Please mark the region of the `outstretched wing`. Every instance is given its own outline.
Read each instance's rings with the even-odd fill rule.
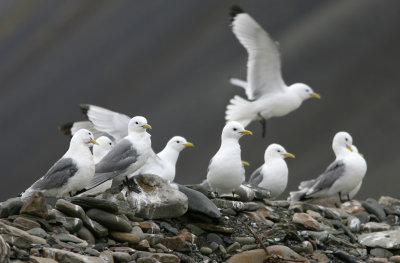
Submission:
[[[281,63],[279,50],[276,44],[262,27],[249,15],[243,11],[240,7],[235,6],[231,8],[232,24],[232,30],[235,35],[241,44],[244,46],[248,53],[247,72],[247,80],[248,84],[246,88],[246,94],[249,100],[256,99],[265,94],[270,93],[282,92],[286,86],[281,75]]]

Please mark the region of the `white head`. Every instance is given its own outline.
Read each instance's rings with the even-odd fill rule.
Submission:
[[[332,146],[332,148],[336,156],[337,156],[343,153],[353,152],[352,146],[353,144],[353,140],[350,134],[346,132],[342,131],[337,133],[336,134],[333,139]]]
[[[169,140],[166,147],[176,150],[177,152],[181,152],[184,148],[189,147],[194,147],[194,145],[190,142],[189,142],[183,137],[179,136],[175,136]]]
[[[147,128],[148,129],[151,129],[151,127],[147,122],[146,118],[145,118],[141,116],[135,116],[129,121],[128,128],[128,132],[131,133],[133,132],[138,133],[145,132]]]
[[[101,160],[112,148],[114,144],[109,138],[105,136],[102,136],[96,139],[96,141],[100,144],[98,145],[94,145],[93,148],[93,154],[95,161],[96,162]]]
[[[296,157],[292,154],[287,152],[284,147],[278,144],[270,144],[265,151],[264,158],[266,163],[269,159],[277,158],[281,159],[288,158],[294,158]]]
[[[86,129],[80,129],[75,133],[71,139],[70,144],[70,145],[74,145],[83,144],[89,147],[93,146],[93,144],[98,144],[94,139],[93,134],[92,132]]]
[[[237,139],[241,138],[243,135],[250,134],[251,136],[252,132],[251,131],[245,130],[243,126],[238,122],[234,121],[231,121],[227,123],[223,129],[222,134],[222,139],[226,138]]]
[[[290,85],[289,88],[290,89],[298,95],[303,101],[308,99],[311,98],[315,98],[320,99],[321,97],[321,96],[313,91],[312,88],[305,84],[301,83],[297,83]]]

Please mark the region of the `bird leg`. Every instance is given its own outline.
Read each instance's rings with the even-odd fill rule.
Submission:
[[[260,122],[262,126],[262,138],[265,138],[266,134],[266,119],[259,113],[257,114],[260,119]]]
[[[347,194],[347,197],[348,201],[352,201],[351,200],[349,196],[349,194]]]
[[[341,203],[345,202],[343,201],[345,200],[342,200],[341,192],[337,193],[339,194],[339,198]]]
[[[232,191],[233,201],[235,200],[235,193],[236,192]]]

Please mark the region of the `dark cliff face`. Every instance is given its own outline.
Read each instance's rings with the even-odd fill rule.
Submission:
[[[58,124],[83,118],[78,109],[79,103],[92,103],[131,115],[145,115],[153,127],[152,133],[153,147],[158,152],[173,135],[182,135],[197,144],[195,150],[182,152],[178,165],[176,180],[181,183],[197,183],[204,179],[209,160],[218,149],[226,104],[234,94],[243,94],[240,89],[230,86],[227,80],[230,76],[245,77],[246,52],[230,31],[228,9],[233,2],[140,1],[73,1],[63,2],[45,1],[35,2],[2,1],[0,5],[0,109],[1,171],[0,199],[15,196],[34,182],[66,151],[69,142],[57,130]],[[286,83],[305,82],[322,95],[322,101],[308,100],[300,109],[283,118],[267,121],[267,139],[261,139],[260,125],[255,123],[247,127],[255,132],[254,136],[242,139],[243,159],[250,162],[249,174],[261,164],[265,148],[272,142],[277,142],[296,155],[296,159],[289,161],[289,181],[288,190],[296,188],[300,181],[317,176],[333,159],[331,140],[336,131],[345,130],[351,133],[358,148],[365,155],[369,168],[359,197],[378,196],[382,193],[397,196],[397,183],[399,153],[398,152],[400,80],[398,72],[400,3],[396,1],[383,2],[358,0],[349,2],[325,1],[278,1],[248,2],[241,5],[280,43],[283,63],[283,75]]]

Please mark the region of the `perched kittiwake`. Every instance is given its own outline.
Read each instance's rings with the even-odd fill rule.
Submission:
[[[236,79],[231,80],[232,83],[245,89],[248,100],[238,96],[231,99],[226,111],[226,120],[231,121],[239,121],[245,128],[252,120],[260,120],[263,126],[263,136],[265,136],[266,120],[273,117],[281,117],[299,108],[303,101],[312,98],[321,98],[308,85],[301,83],[297,83],[287,86],[283,80],[281,74],[281,62],[278,47],[268,34],[251,16],[246,13],[238,6],[233,6],[230,13],[232,18],[232,30],[239,41],[246,49],[248,53],[247,72],[247,82]]]
[[[208,167],[207,181],[213,191],[215,191],[219,194],[234,193],[241,185],[245,178],[245,172],[241,157],[241,149],[239,143],[239,139],[246,134],[253,134],[249,131],[244,129],[240,123],[233,121],[227,123],[223,129],[221,137],[221,145],[217,153],[212,158]]]
[[[249,182],[251,185],[260,187],[269,190],[271,194],[271,198],[273,199],[280,195],[286,188],[288,180],[288,168],[284,158],[294,158],[293,154],[287,152],[281,145],[277,144],[272,144],[267,147],[264,156],[265,163],[260,167],[254,171],[249,180]]]
[[[324,173],[314,180],[302,182],[299,187],[300,191],[291,193],[291,200],[298,200],[316,198],[329,197],[338,195],[340,200],[343,201],[342,196],[347,196],[347,199],[350,200],[350,194],[360,185],[367,170],[367,165],[364,158],[358,153],[353,151],[352,144],[352,137],[346,132],[338,132],[334,137],[332,145],[333,150],[336,156],[336,158],[334,162],[328,166]]]
[[[111,150],[114,145],[114,144],[109,138],[105,136],[100,137],[95,140],[97,141],[99,145],[94,145],[93,148],[93,156],[94,162],[95,164],[99,163],[104,156]],[[112,187],[112,182],[113,181],[109,180],[105,182],[83,193],[86,195],[91,194],[96,194],[101,193],[108,189]]]
[[[51,197],[72,196],[78,191],[84,188],[93,178],[95,171],[95,166],[92,153],[89,147],[97,143],[93,138],[93,134],[89,130],[81,129],[71,138],[69,149],[48,171],[45,175],[38,180],[22,194],[22,198],[26,198],[33,194],[34,191],[39,190],[46,196]]]
[[[170,183],[174,181],[176,168],[176,163],[180,153],[184,148],[195,146],[190,142],[189,142],[184,138],[180,136],[175,136],[171,139],[170,139],[164,149],[156,155],[154,154],[150,155],[145,164],[138,170],[134,173],[129,176],[130,177],[140,174],[154,174],[159,176],[170,182]]]
[[[106,181],[111,179],[122,180],[144,165],[144,164],[152,152],[150,134],[146,132],[146,129],[152,129],[145,118],[140,116],[136,116],[129,121],[128,128],[128,135],[117,143],[102,159],[96,166],[96,172],[91,182],[87,185],[85,189],[88,190],[97,186]]]

